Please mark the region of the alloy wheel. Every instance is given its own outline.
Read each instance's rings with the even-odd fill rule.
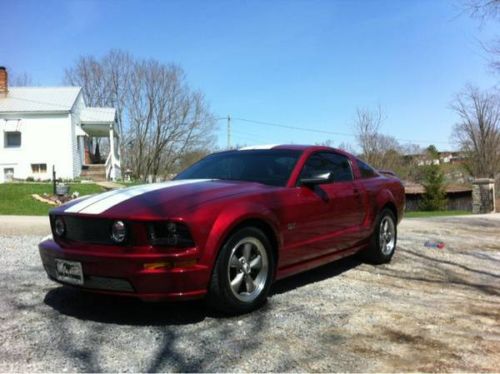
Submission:
[[[267,252],[262,242],[258,239],[254,237],[247,237],[239,241],[232,249],[228,264],[227,274],[230,288],[234,296],[239,300],[245,302],[252,302],[260,295],[266,284],[269,274],[269,262]]]
[[[379,232],[379,243],[381,252],[385,255],[390,255],[393,250],[394,250],[396,237],[395,230],[395,225],[393,221],[390,216],[384,216],[380,223]]]

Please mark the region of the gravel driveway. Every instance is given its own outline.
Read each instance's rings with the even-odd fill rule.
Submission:
[[[400,225],[398,250],[391,264],[377,267],[361,264],[354,259],[347,259],[280,282],[274,286],[273,295],[263,309],[245,316],[226,318],[206,309],[202,302],[147,304],[132,300],[84,294],[72,289],[63,288],[46,279],[38,255],[37,244],[42,236],[5,233],[0,226],[0,252],[2,267],[0,282],[0,371],[334,371],[497,371],[500,366],[500,215],[424,219],[407,219]],[[445,250],[424,248],[423,243],[428,239],[438,239],[446,242]]]

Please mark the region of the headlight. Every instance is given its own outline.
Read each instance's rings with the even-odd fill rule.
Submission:
[[[65,233],[65,225],[63,220],[61,217],[57,217],[54,222],[54,229],[55,233],[57,236],[62,237]]]
[[[111,238],[117,243],[121,243],[125,240],[126,236],[126,226],[123,221],[116,221],[112,224],[111,231]]]
[[[151,244],[158,246],[181,248],[193,247],[195,245],[188,228],[186,224],[179,222],[164,221],[160,222],[153,222],[148,225],[149,236]]]

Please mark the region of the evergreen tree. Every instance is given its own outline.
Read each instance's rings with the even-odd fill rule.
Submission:
[[[430,163],[432,164],[424,166],[424,177],[423,184],[425,192],[421,204],[420,208],[425,211],[446,210],[447,203],[444,180],[444,175],[439,164]]]

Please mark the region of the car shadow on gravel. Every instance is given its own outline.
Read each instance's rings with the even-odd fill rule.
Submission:
[[[109,295],[95,294],[64,286],[59,286],[48,291],[44,299],[45,304],[62,314],[83,320],[105,323],[111,323],[120,325],[147,326],[181,325],[201,322],[206,318],[227,318],[228,316],[208,308],[203,300],[198,300],[178,302],[160,302],[148,303],[132,298]],[[301,287],[333,277],[358,266],[361,262],[354,257],[349,257],[287,278],[277,282],[272,287],[270,296],[285,293]]]
[[[307,285],[325,280],[326,279],[337,276],[362,264],[362,262],[355,256],[351,256],[310,270],[284,279],[276,282],[271,289],[271,295],[282,294]]]
[[[224,317],[209,309],[202,300],[178,302],[162,302],[148,303],[132,298],[88,293],[69,287],[60,286],[47,292],[44,299],[44,303],[62,314],[83,320],[87,320],[105,323],[112,323],[121,325],[146,326],[182,325],[200,322],[207,317]]]

